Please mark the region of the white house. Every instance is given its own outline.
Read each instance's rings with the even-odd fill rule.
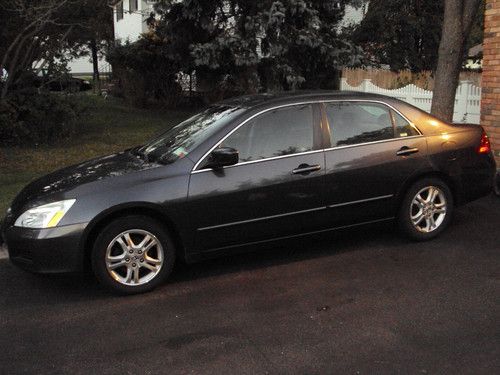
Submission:
[[[148,31],[146,20],[150,15],[153,10],[153,4],[157,1],[153,0],[115,0],[112,2],[114,17],[114,23],[115,39],[119,42],[124,42],[128,40],[132,42],[136,41],[141,34]],[[339,28],[355,25],[359,23],[365,17],[368,7],[369,0],[361,0],[360,6],[356,7],[349,5],[346,6],[344,18],[339,24]]]
[[[114,23],[115,41],[122,42],[128,41],[133,42],[139,38],[141,34],[147,31],[148,27],[146,21],[153,9],[154,0],[114,0],[113,5]]]
[[[86,56],[82,57],[76,58],[68,62],[68,69],[71,75],[76,76],[92,76],[93,72],[93,64],[90,56]],[[99,67],[99,72],[102,74],[109,74],[111,71],[111,67],[110,65],[103,56],[100,56],[98,65]]]
[[[358,25],[364,18],[368,10],[369,2],[368,0],[362,1],[360,5],[356,7],[352,5],[346,5],[344,18],[339,24],[339,28]]]

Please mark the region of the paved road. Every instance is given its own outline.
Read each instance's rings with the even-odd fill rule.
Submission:
[[[24,373],[171,374],[286,374],[500,374],[500,199],[491,196],[460,209],[450,230],[437,240],[423,244],[410,243],[392,234],[393,228],[389,225],[344,232],[317,239],[313,244],[303,241],[267,251],[211,261],[191,266],[177,266],[171,282],[150,294],[125,298],[109,295],[91,281],[76,277],[38,277],[15,269],[5,260],[0,261],[0,374]]]

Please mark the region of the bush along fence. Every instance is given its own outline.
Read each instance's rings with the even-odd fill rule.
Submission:
[[[396,98],[407,102],[425,111],[430,112],[432,102],[433,92],[423,89],[411,84],[401,88],[392,90],[381,88],[373,84],[370,79],[366,79],[358,86],[352,86],[348,83],[346,78],[341,78],[341,90],[352,91],[356,91],[380,94]],[[475,85],[470,81],[461,81],[457,89],[455,104],[453,121],[456,123],[465,123],[480,124],[481,93],[481,88]]]

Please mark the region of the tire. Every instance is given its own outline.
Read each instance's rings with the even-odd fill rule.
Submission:
[[[409,188],[404,197],[401,204],[398,215],[398,223],[400,228],[405,235],[411,239],[417,241],[426,241],[434,238],[441,234],[447,227],[451,221],[454,209],[453,195],[445,182],[437,178],[425,178],[416,182]],[[433,202],[429,202],[429,193],[434,191],[435,197]]]
[[[127,216],[114,220],[101,231],[94,244],[91,255],[92,269],[98,281],[104,286],[113,292],[126,295],[144,293],[152,290],[165,281],[172,271],[175,260],[175,250],[173,242],[167,231],[156,221],[146,216]]]

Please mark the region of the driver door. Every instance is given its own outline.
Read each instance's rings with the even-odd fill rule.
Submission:
[[[239,162],[235,165],[219,169],[202,169],[193,172],[190,179],[188,203],[191,223],[196,234],[196,248],[205,251],[215,250],[308,232],[321,225],[321,214],[324,204],[323,194],[325,178],[325,163],[319,130],[320,122],[320,111],[316,104],[293,105],[264,112],[242,125],[219,145],[234,148],[239,151]]]

